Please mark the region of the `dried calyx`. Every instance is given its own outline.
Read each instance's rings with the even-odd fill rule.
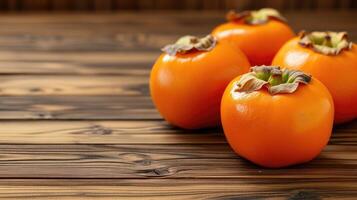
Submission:
[[[273,95],[280,93],[292,93],[296,91],[299,86],[299,83],[308,84],[311,80],[311,76],[297,70],[293,70],[285,69],[281,70],[279,67],[271,66],[257,66],[251,68],[251,72],[243,75],[237,83],[234,89],[234,92],[247,92],[247,93],[259,90],[264,86],[268,89],[269,93]]]
[[[344,50],[350,50],[352,47],[352,42],[348,41],[347,33],[345,32],[317,32],[305,33],[304,31],[299,34],[300,39],[299,44],[305,47],[311,48],[315,51],[319,53],[321,53],[325,55],[337,55],[343,51]]]
[[[267,23],[270,19],[275,19],[284,22],[288,21],[276,10],[271,8],[262,8],[264,9],[249,11],[244,11],[240,13],[238,13],[232,10],[233,11],[228,12],[227,17],[226,15],[227,20],[232,21],[236,21],[243,20],[246,24],[255,25]]]
[[[215,46],[217,42],[216,38],[211,35],[207,35],[206,37],[200,38],[193,36],[186,36],[182,37],[174,44],[169,44],[162,48],[162,52],[163,51],[172,56],[177,54],[178,53],[184,54],[185,53],[193,51],[208,51],[212,50]]]

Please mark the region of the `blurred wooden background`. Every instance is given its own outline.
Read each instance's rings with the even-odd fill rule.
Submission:
[[[0,0],[0,12],[7,12],[40,11],[105,11],[128,10],[159,10],[163,9],[176,10],[225,10],[234,8],[237,9],[251,9],[263,7],[272,7],[284,10],[349,10],[357,8],[357,0]]]

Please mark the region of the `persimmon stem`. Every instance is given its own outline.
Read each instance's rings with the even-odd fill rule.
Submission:
[[[271,8],[263,8],[259,10],[242,11],[244,12],[238,13],[233,10],[232,10],[228,12],[226,17],[228,21],[234,21],[243,20],[246,24],[253,25],[263,24],[268,22],[271,18],[272,19],[278,20],[284,22],[288,21],[276,10]]]
[[[296,91],[300,83],[307,84],[311,81],[311,76],[297,70],[293,70],[285,69],[281,70],[279,67],[271,66],[256,66],[251,68],[251,72],[243,75],[236,85],[234,92],[251,92],[259,90],[264,86],[268,88],[268,90],[272,95],[280,93],[292,93]]]
[[[268,80],[268,83],[272,86],[278,85],[282,83],[282,71],[279,69],[275,69],[273,68],[270,72],[270,76]],[[269,77],[269,74],[268,75]]]
[[[177,43],[167,45],[161,49],[163,51],[172,56],[176,55],[178,53],[184,54],[194,50],[199,51],[208,51],[212,50],[215,46],[217,42],[216,38],[211,35],[208,35],[202,38],[200,38],[193,36],[188,35],[188,36],[181,37],[180,39],[175,42]]]
[[[312,49],[316,52],[326,55],[336,55],[340,54],[343,50],[349,51],[352,47],[352,42],[348,41],[348,37],[346,32],[315,32],[307,33],[303,30],[299,35],[300,39],[299,44],[307,48],[311,48]]]

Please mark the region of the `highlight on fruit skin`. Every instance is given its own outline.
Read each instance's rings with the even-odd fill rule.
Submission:
[[[240,12],[230,11],[227,15],[227,22],[218,26],[212,31],[212,35],[218,38],[219,41],[223,42],[227,42],[241,49],[246,55],[252,65],[270,65],[274,56],[283,44],[295,36],[295,34],[287,23],[287,21],[277,10],[269,8],[264,8],[256,11],[246,11]]]
[[[240,156],[260,166],[272,168],[278,168],[308,162],[315,158],[322,150],[328,142],[332,131],[334,112],[333,100],[327,88],[318,80],[302,71],[286,69],[282,69],[276,66],[257,66],[252,68],[250,72],[237,77],[230,82],[223,95],[221,103],[221,119],[224,132],[228,142],[234,151]]]
[[[186,36],[181,38],[174,44],[167,45],[163,48],[163,52],[156,61],[152,69],[150,76],[150,91],[153,102],[161,115],[172,125],[187,129],[194,129],[220,126],[220,101],[225,88],[234,77],[249,71],[249,62],[245,55],[238,49],[228,44],[217,41],[215,37],[209,35],[202,38],[191,36]]]
[[[288,69],[301,70],[310,74],[319,80],[328,88],[334,99],[335,111],[335,123],[338,124],[350,121],[357,118],[357,86],[356,82],[357,72],[357,48],[356,44],[349,40],[347,32],[332,32],[328,31],[324,32],[318,32],[316,31],[309,33],[303,31],[296,37],[287,42],[279,51],[276,55],[272,63],[274,65],[279,65]]]

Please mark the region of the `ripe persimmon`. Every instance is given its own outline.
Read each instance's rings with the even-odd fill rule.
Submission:
[[[303,32],[299,36],[286,43],[280,50],[275,57],[273,61],[273,65],[279,65],[283,67],[304,71],[312,75],[323,83],[329,90],[334,100],[335,110],[335,123],[341,123],[355,119],[357,115],[357,46],[348,40],[347,33],[343,32],[338,33],[334,32],[314,32],[307,34]]]
[[[167,46],[163,48],[164,53],[158,58],[151,71],[150,84],[151,97],[158,110],[167,121],[172,124],[182,128],[192,129],[210,127],[216,126],[220,124],[220,101],[225,88],[232,79],[238,75],[248,72],[250,65],[245,55],[239,50],[226,43],[217,42],[216,38],[209,35],[201,39],[191,36],[185,36],[178,40],[175,44]]]
[[[252,66],[257,65],[270,65],[273,58],[283,44],[295,35],[291,28],[286,24],[286,20],[280,15],[278,11],[268,8],[267,8],[256,11],[247,11],[240,13],[236,13],[232,11],[227,14],[228,22],[218,26],[211,33],[221,41],[226,41],[240,48],[246,55]]]
[[[281,70],[277,67],[263,66],[253,67],[251,72],[235,78],[227,87],[222,98],[221,107],[221,119],[225,135],[229,143],[235,152],[241,156],[259,165],[272,168],[289,166],[294,164],[303,163],[311,160],[319,154],[328,141],[332,132],[334,110],[332,98],[327,88],[320,82],[316,79],[300,71],[287,69]]]

